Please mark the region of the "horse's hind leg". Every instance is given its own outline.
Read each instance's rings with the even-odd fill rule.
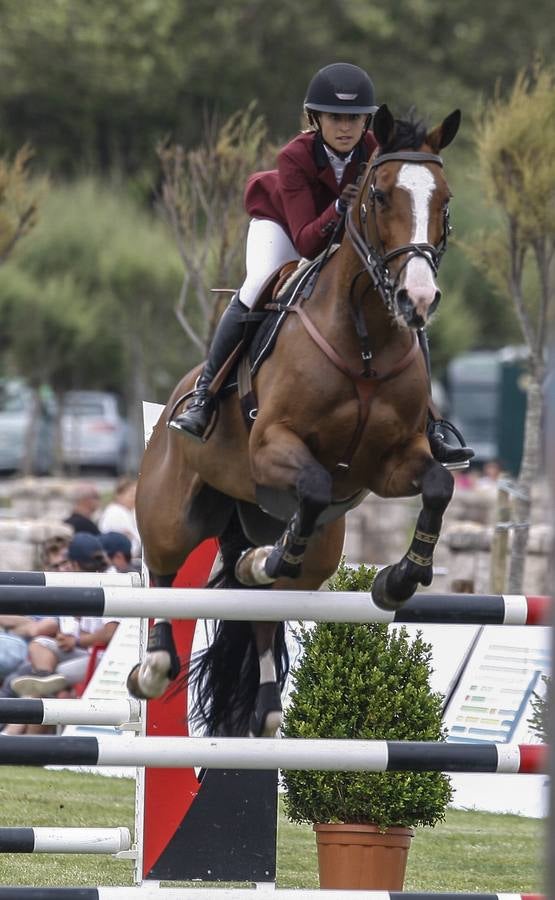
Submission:
[[[377,575],[372,588],[372,596],[375,603],[381,608],[390,610],[398,608],[413,595],[418,585],[430,586],[433,576],[433,554],[440,532],[444,513],[452,497],[454,482],[451,473],[434,460],[430,460],[421,481],[422,502],[423,506],[418,518],[415,531],[408,552],[399,563],[382,569]]]

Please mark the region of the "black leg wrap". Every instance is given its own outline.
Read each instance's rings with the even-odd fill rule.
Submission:
[[[282,537],[267,559],[265,569],[269,577],[276,578],[280,576],[295,578],[299,577],[309,537],[303,537],[298,534],[299,520],[299,513],[296,513],[288,525]]]
[[[268,717],[271,713],[276,713],[281,714],[282,710],[281,695],[279,685],[275,682],[267,682],[260,685],[258,691],[254,709],[251,715],[249,729],[251,736],[256,737],[262,736],[265,730]]]
[[[179,673],[181,666],[173,638],[171,624],[165,620],[157,623],[150,629],[147,648],[147,652],[165,651],[169,653],[170,657],[170,671],[169,676],[170,680],[175,680]]]

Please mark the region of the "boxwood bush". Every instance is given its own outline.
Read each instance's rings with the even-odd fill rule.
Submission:
[[[385,625],[364,625],[320,623],[311,628],[303,624],[298,627],[303,654],[295,674],[295,684],[285,716],[284,736],[294,738],[322,738],[437,741],[446,740],[441,718],[442,696],[431,690],[429,679],[431,672],[431,646],[422,640],[421,631],[411,642],[405,628],[389,628]],[[408,772],[362,773],[288,770],[283,773],[287,794],[285,799],[287,815],[294,822],[323,823],[374,823],[384,829],[391,826],[433,825],[442,819],[452,793],[450,781],[444,774],[432,772]],[[370,591],[376,569],[364,566],[352,570],[342,562],[328,589],[339,591]]]

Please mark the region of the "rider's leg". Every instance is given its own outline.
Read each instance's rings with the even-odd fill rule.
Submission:
[[[235,294],[218,325],[202,372],[197,381],[194,393],[185,412],[169,421],[169,426],[198,439],[202,439],[209,425],[214,409],[215,398],[209,388],[212,380],[244,335],[245,325],[242,317],[254,304],[260,291],[271,274],[287,262],[300,258],[288,236],[280,225],[269,220],[253,219],[250,224],[247,238],[246,255],[247,276],[239,292]]]
[[[431,451],[434,457],[438,462],[450,465],[464,463],[471,459],[474,455],[474,451],[470,448],[465,446],[454,446],[447,443],[442,429],[444,420],[437,420],[429,408],[427,434]],[[420,346],[426,365],[428,376],[431,382],[431,368],[427,334],[423,329],[418,329],[417,333]]]

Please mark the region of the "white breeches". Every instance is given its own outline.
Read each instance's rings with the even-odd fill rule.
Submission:
[[[247,236],[246,249],[246,278],[239,292],[240,301],[248,308],[252,307],[261,289],[271,274],[287,262],[300,259],[289,237],[279,224],[270,220],[253,218],[250,223]]]

